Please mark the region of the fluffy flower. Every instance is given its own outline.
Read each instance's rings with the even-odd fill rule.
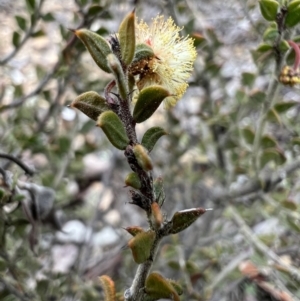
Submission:
[[[187,81],[193,69],[193,64],[197,54],[193,43],[193,39],[188,37],[181,37],[179,33],[182,29],[175,25],[171,17],[165,21],[163,16],[160,15],[152,20],[152,24],[149,26],[142,20],[136,24],[136,44],[145,44],[152,48],[154,56],[139,63],[139,66],[136,66],[134,75],[138,75],[137,85],[139,90],[148,86],[155,84],[159,84],[168,90],[172,95],[164,100],[165,109],[175,105],[185,92],[188,86]]]

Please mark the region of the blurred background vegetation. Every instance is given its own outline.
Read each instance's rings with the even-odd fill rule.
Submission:
[[[141,135],[150,125],[160,125],[168,130],[169,135],[162,138],[152,154],[155,175],[165,178],[166,199],[163,211],[170,218],[175,211],[195,207],[214,208],[184,232],[163,240],[154,268],[166,277],[178,280],[184,287],[183,300],[300,300],[300,180],[299,175],[300,161],[299,92],[296,88],[280,85],[277,81],[276,57],[271,49],[278,38],[270,33],[274,25],[262,18],[257,1],[251,0],[207,1],[191,0],[139,1],[105,0],[14,0],[0,0],[0,95],[0,301],[23,300],[103,300],[102,291],[96,277],[106,274],[112,277],[121,293],[130,286],[137,267],[128,250],[121,250],[130,237],[122,228],[133,225],[147,226],[145,216],[140,209],[129,204],[128,188],[124,188],[124,179],[130,170],[121,151],[113,149],[100,129],[84,115],[66,106],[78,95],[86,91],[94,90],[101,94],[111,77],[99,69],[81,44],[68,29],[88,28],[106,37],[117,32],[119,24],[125,15],[135,7],[138,18],[148,21],[158,14],[172,17],[179,26],[184,26],[183,33],[194,36],[198,55],[188,91],[175,108],[169,111],[160,108],[158,113],[137,129]],[[296,27],[285,32],[288,39],[294,39],[300,31]],[[293,52],[288,51],[287,64],[293,65]],[[273,83],[277,90],[270,100],[270,87]],[[29,167],[25,170],[13,161],[19,160]],[[255,141],[258,126],[262,133],[261,140]],[[285,64],[285,57],[280,54],[280,65]],[[266,118],[264,123],[259,123],[263,114]]]

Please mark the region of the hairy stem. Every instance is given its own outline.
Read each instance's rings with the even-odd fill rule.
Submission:
[[[148,260],[138,266],[134,279],[130,288],[126,290],[124,294],[125,300],[126,301],[142,301],[145,293],[144,291],[145,283],[147,277],[149,273],[155,258],[161,238],[161,236],[157,236],[157,237],[152,246],[150,253],[151,254]]]

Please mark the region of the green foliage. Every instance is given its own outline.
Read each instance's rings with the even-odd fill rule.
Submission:
[[[135,13],[133,10],[133,12],[129,14],[125,17],[120,25],[118,33],[119,34],[119,38],[121,50],[122,60],[126,65],[129,65],[132,61],[135,55]]]
[[[122,122],[117,115],[112,111],[108,111],[101,113],[97,120],[97,126],[101,127],[104,132],[109,140],[112,144],[112,145],[121,150],[124,150],[129,143],[129,140],[126,134],[123,123]]]
[[[169,91],[162,87],[157,85],[152,85],[149,87],[145,88],[139,93],[136,105],[135,105],[133,113],[133,117],[136,122],[139,123],[143,122],[152,116],[153,114],[157,109],[163,100],[170,95]]]
[[[164,43],[164,38],[154,40],[151,35],[135,44],[135,13],[129,13],[122,22],[119,17],[133,8],[125,1],[82,0],[70,3],[67,9],[59,3],[52,7],[44,1],[27,0],[4,6],[2,17],[5,28],[0,35],[2,43],[0,59],[2,84],[0,91],[0,300],[57,300],[74,299],[90,301],[107,300],[124,300],[124,289],[131,285],[138,272],[149,266],[140,288],[145,300],[158,300],[162,298],[189,300],[220,299],[231,300],[238,295],[240,300],[250,298],[260,300],[263,292],[270,299],[277,299],[279,293],[296,298],[300,297],[297,261],[297,238],[300,232],[299,220],[299,161],[300,147],[298,86],[300,81],[298,44],[299,0],[287,1],[264,0],[244,2],[245,19],[235,15],[234,6],[225,2],[216,7],[209,1],[202,3],[200,15],[205,12],[205,20],[199,24],[197,2],[174,1],[171,12],[165,5],[165,17],[175,15],[185,23],[178,35],[185,40],[187,32],[193,38],[198,55],[192,75],[187,81],[189,88],[175,109],[168,111],[157,109],[173,93],[162,77],[159,82],[152,73],[150,85],[143,85],[152,67],[155,60],[162,64],[169,60],[154,43]],[[147,15],[148,4],[139,2],[136,8],[138,20],[156,17]],[[1,153],[10,155],[34,169],[33,176],[12,160],[1,157]],[[69,230],[67,226],[75,221],[82,225],[83,239],[78,228]],[[176,282],[151,271],[152,265],[168,277],[181,280]],[[245,265],[258,271],[258,275],[246,273]],[[161,10],[161,1],[152,1],[153,9]],[[241,20],[249,20],[249,25],[238,31]],[[119,252],[125,243],[133,252]],[[94,121],[103,129],[106,136],[99,134]],[[178,55],[172,62],[182,59],[182,49],[178,49]],[[167,133],[169,138],[160,143],[156,142]],[[66,28],[72,28],[83,44]],[[55,192],[55,198],[49,198],[48,189]],[[99,68],[92,64],[88,53],[92,56]],[[118,231],[123,227],[132,236]],[[259,7],[262,17],[256,18]],[[214,210],[203,215],[211,206]],[[115,151],[113,146],[125,152]]]
[[[146,131],[142,139],[141,143],[150,153],[152,150],[159,138],[163,137],[162,136],[167,134],[165,130],[160,127],[152,127]]]

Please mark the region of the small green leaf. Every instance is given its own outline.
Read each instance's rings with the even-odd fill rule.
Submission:
[[[207,210],[203,208],[193,208],[191,209],[183,210],[175,213],[171,221],[172,225],[171,230],[170,228],[169,234],[176,234],[186,229],[187,228],[197,220],[200,216],[204,214]]]
[[[203,45],[205,42],[206,44],[206,40],[205,37],[201,34],[197,33],[193,33],[191,36],[194,40],[194,45],[195,47],[199,47]]]
[[[137,173],[133,172],[132,172],[128,174],[125,179],[125,184],[126,186],[130,186],[138,190],[141,188],[141,182],[139,177]]]
[[[268,28],[267,28],[263,35],[263,40],[266,42],[272,42],[276,39],[279,34],[277,29],[270,27]]]
[[[138,44],[137,46],[136,44],[135,55],[132,64],[134,64],[144,59],[147,59],[154,56],[154,53],[152,48],[145,44]]]
[[[292,27],[296,25],[300,22],[300,1],[298,0],[294,0],[289,3],[287,7],[287,11],[288,11],[287,15],[285,19],[285,25],[288,27]]]
[[[146,131],[142,139],[141,143],[149,152],[150,153],[158,140],[158,139],[164,135],[168,134],[167,133],[163,128],[159,127],[152,127]]]
[[[52,13],[49,12],[47,13],[46,14],[41,16],[42,19],[46,22],[50,22],[55,21],[55,19]]]
[[[271,108],[267,114],[267,119],[272,122],[277,122],[275,123],[281,124],[281,120],[280,116],[277,111],[273,108]]]
[[[260,160],[261,167],[264,167],[268,162],[273,161],[277,164],[279,165],[283,164],[286,160],[284,154],[277,149],[275,148],[267,148],[269,149],[265,149],[262,154]]]
[[[238,89],[236,92],[235,97],[238,102],[238,103],[243,104],[241,103],[245,103],[245,102],[248,98],[248,97],[246,93],[243,89]]]
[[[122,122],[118,116],[112,111],[108,111],[101,113],[97,120],[97,126],[101,127],[104,132],[111,143],[117,148],[121,150],[125,150],[126,146],[129,144],[129,140],[126,134],[126,132]]]
[[[300,233],[300,224],[297,222],[291,219],[291,217],[287,216],[286,219],[287,222],[291,229],[292,229],[296,232]]]
[[[50,281],[45,279],[42,279],[37,282],[35,290],[40,296],[47,295],[47,293],[50,283]]]
[[[271,0],[263,0],[259,1],[260,8],[262,16],[268,21],[274,21],[276,20],[277,12],[278,12],[279,4],[277,1]]]
[[[153,166],[152,161],[149,155],[148,156],[148,151],[140,144],[136,144],[133,148],[133,152],[140,167],[145,171],[149,171],[153,169]]]
[[[273,49],[273,46],[269,44],[263,43],[265,44],[260,44],[256,50],[257,52],[264,53],[270,51],[274,50]]]
[[[146,261],[149,257],[151,253],[151,248],[155,239],[155,232],[153,231],[149,231],[145,232],[142,232],[135,235],[128,243],[128,247],[131,249],[134,261],[138,264],[140,264]]]
[[[280,102],[275,104],[274,108],[279,114],[284,113],[290,109],[291,108],[299,104],[298,102],[294,101],[288,101],[286,102]]]
[[[96,63],[100,68],[106,72],[110,73],[111,71],[108,65],[107,60],[107,56],[112,53],[112,52],[109,45],[107,41],[99,35],[89,30],[85,29],[81,29],[75,31],[76,36],[82,41]]]
[[[19,27],[24,31],[26,30],[26,23],[27,23],[26,19],[20,16],[15,16],[15,18]]]
[[[26,4],[27,8],[30,13],[33,13],[35,9],[35,0],[26,0]]]
[[[248,144],[252,145],[254,141],[255,133],[253,129],[249,127],[247,127],[242,129],[242,134],[245,140]]]
[[[132,227],[128,227],[124,228],[128,233],[134,237],[135,236],[140,233],[145,232],[144,229],[138,226],[130,226]]]
[[[94,16],[102,12],[103,10],[103,6],[97,5],[91,5],[88,10],[88,15],[90,16]]]
[[[32,33],[31,36],[31,37],[35,38],[43,36],[45,36],[45,32],[41,29],[39,30],[38,30]]]
[[[300,145],[300,137],[294,137],[296,138],[292,138],[291,143],[294,145]]]
[[[213,46],[215,50],[216,49],[223,45],[223,42],[221,42],[217,34],[216,33],[214,28],[210,27],[209,26],[206,30],[206,36],[207,36],[209,41],[210,41],[212,48]]]
[[[90,91],[82,94],[75,98],[75,100],[71,103],[70,107],[76,108],[92,119],[96,121],[101,113],[109,110],[109,108],[106,102],[106,99],[101,96],[96,92],[92,91]]]
[[[283,207],[289,209],[293,211],[297,211],[298,210],[298,206],[296,202],[292,200],[287,199],[283,201],[282,200],[281,204]]]
[[[176,290],[172,284],[166,279],[161,275],[159,273],[153,272],[147,277],[145,285],[145,291],[149,299],[150,300],[171,299],[175,301],[180,301],[180,299]]]
[[[256,78],[256,75],[252,73],[248,72],[244,72],[243,74],[242,72],[242,84],[245,86],[247,86],[251,88],[253,85]]]
[[[169,261],[167,264],[169,267],[177,271],[181,270],[180,269],[180,265],[178,261]]]
[[[168,279],[168,281],[173,287],[177,293],[178,295],[182,295],[183,294],[183,290],[182,287],[178,282],[171,279]]]
[[[125,64],[129,65],[133,59],[135,54],[135,11],[133,11],[125,17],[122,22],[119,28],[119,38],[121,50],[122,59]]]
[[[219,74],[221,69],[222,65],[214,62],[212,61],[210,61],[206,63],[205,68],[205,72],[209,73],[211,76],[215,76]]]
[[[290,48],[290,46],[286,40],[281,40],[279,45],[279,49],[281,52],[285,52],[289,50]]]
[[[138,123],[140,123],[146,120],[153,115],[153,114],[157,109],[161,103],[166,97],[170,96],[170,94],[166,89],[162,87],[157,85],[153,85],[143,89],[140,93],[139,93],[137,102],[134,108],[133,115],[134,120]]]
[[[269,135],[264,135],[261,139],[261,147],[264,148],[272,148],[277,146],[277,143],[275,139]]]
[[[262,103],[266,100],[266,93],[262,91],[258,90],[254,90],[256,91],[253,91],[249,97],[249,101],[253,103],[254,105],[258,105]]]
[[[15,31],[16,32],[13,32],[12,42],[15,47],[19,47],[18,46],[20,42],[20,39],[21,37],[19,33]]]

